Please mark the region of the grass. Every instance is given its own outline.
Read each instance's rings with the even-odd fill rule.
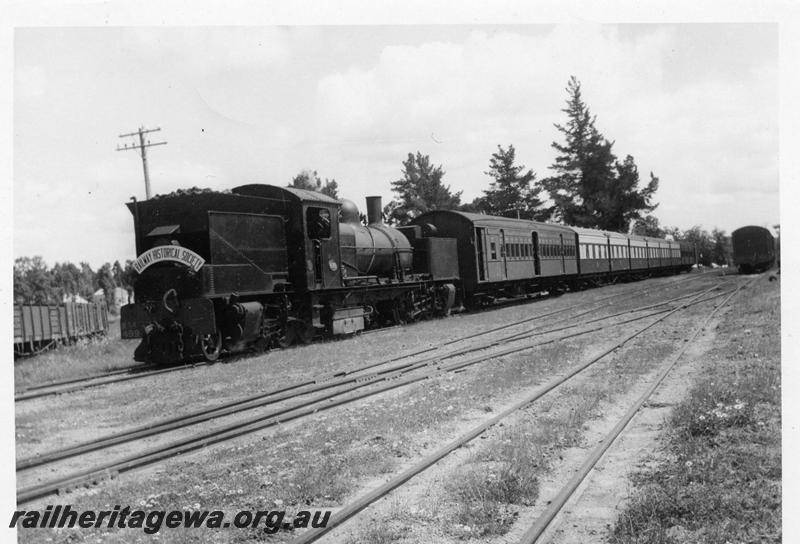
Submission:
[[[599,418],[601,403],[624,393],[638,381],[640,376],[652,370],[652,362],[661,360],[674,349],[674,340],[681,332],[674,330],[666,334],[649,335],[645,345],[632,349],[623,349],[611,360],[592,369],[583,383],[561,389],[555,396],[546,397],[526,414],[521,414],[517,424],[499,425],[462,465],[447,472],[442,479],[446,482],[443,490],[438,490],[430,500],[423,501],[426,507],[406,512],[401,526],[412,541],[425,540],[432,532],[441,533],[449,539],[486,539],[507,533],[516,521],[520,510],[535,503],[539,498],[539,477],[560,462],[561,451],[579,444],[590,420]],[[586,357],[585,351],[577,360],[569,341],[552,346],[545,357],[523,357],[506,361],[502,368],[514,369],[502,378],[525,378],[532,365],[550,365],[545,375],[572,365]],[[365,533],[352,542],[367,543],[371,538]],[[397,524],[389,519],[382,519],[379,523],[396,528]],[[603,346],[595,340],[587,342],[598,352]],[[480,382],[472,384],[472,390],[480,390],[484,385]],[[497,378],[490,373],[489,384]]]
[[[505,534],[517,519],[519,506],[532,506],[539,497],[539,476],[551,466],[561,449],[579,444],[583,424],[594,416],[600,403],[607,395],[605,386],[593,386],[579,392],[572,390],[564,393],[574,397],[577,402],[562,405],[545,416],[531,420],[527,419],[504,429],[498,438],[484,447],[466,464],[456,469],[445,488],[446,500],[453,505],[447,520],[451,531],[462,537],[477,538]]]
[[[425,446],[438,444],[465,412],[482,409],[515,390],[539,380],[570,353],[563,344],[539,351],[543,361],[533,365],[529,354],[513,360],[480,365],[469,372],[444,375],[361,403],[324,412],[300,425],[289,425],[262,436],[256,435],[216,449],[212,461],[208,455],[168,462],[159,472],[158,477],[115,480],[103,486],[94,494],[70,498],[73,507],[102,509],[105,504],[146,504],[165,509],[181,508],[199,503],[200,507],[224,510],[278,508],[287,510],[288,515],[299,509],[327,508],[343,502],[366,481],[394,471],[398,465],[419,456]],[[169,533],[170,541],[195,542],[217,536],[203,530]],[[376,529],[367,541],[391,541],[399,535],[398,531]],[[245,538],[246,531],[225,533],[224,540]],[[72,535],[91,540],[98,535],[90,530]],[[21,532],[22,541],[28,541],[34,534]],[[572,349],[582,349],[579,342]]]
[[[477,366],[462,373],[444,376],[351,406],[324,412],[310,420],[241,439],[206,453],[171,461],[157,469],[112,481],[90,493],[65,498],[76,508],[101,508],[120,503],[162,508],[218,508],[229,512],[242,508],[282,508],[291,513],[300,508],[323,508],[342,503],[370,480],[397,469],[397,465],[419,457],[424,448],[440,444],[466,414],[505,402],[509,396],[574,363],[586,349],[587,339],[579,339]],[[249,358],[234,365],[217,365],[147,383],[146,395],[141,384],[109,390],[110,400],[99,390],[90,395],[74,395],[69,398],[70,419],[101,413],[103,423],[121,427],[123,417],[144,421],[154,413],[207,402],[210,398],[240,396],[299,375],[318,374],[328,368],[342,368],[342,359],[352,363],[441,340],[442,331],[429,324],[420,327],[386,331],[377,343],[370,335],[334,343],[325,343]],[[483,461],[499,470],[494,494],[519,501],[532,500],[526,473],[505,467],[500,457]],[[253,538],[245,532],[193,531],[161,535],[175,542],[226,541]],[[458,328],[460,333],[485,328],[485,314],[451,319],[445,326]],[[98,532],[84,531],[60,535],[75,540],[96,540]],[[125,541],[125,531],[102,536],[105,541]],[[396,539],[398,531],[375,533],[374,538]],[[38,541],[36,533],[22,531],[21,541]],[[577,415],[566,413],[564,423],[574,429]],[[549,440],[554,442],[569,440],[564,433],[553,433]],[[125,411],[107,409],[115,405],[126,405]],[[544,457],[552,456],[554,450],[542,449]],[[121,350],[128,359],[132,346]],[[531,309],[519,308],[518,313],[529,313]]]
[[[687,399],[676,408],[669,422],[664,459],[657,467],[634,475],[635,492],[629,504],[618,520],[609,540],[616,544],[707,542],[781,542],[780,337],[778,323],[780,311],[777,290],[769,290],[762,282],[746,298],[743,309],[735,308],[720,331],[730,342],[713,353],[704,377],[692,388]]]
[[[14,364],[15,376],[15,388],[21,388],[47,382],[87,376],[102,373],[109,370],[137,365],[133,360],[132,354],[139,340],[121,340],[118,322],[110,322],[107,335],[100,337],[80,340],[72,345],[59,347],[36,356],[17,359]]]

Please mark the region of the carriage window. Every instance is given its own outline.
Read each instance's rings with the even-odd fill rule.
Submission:
[[[491,255],[490,258],[495,260],[497,259],[496,244],[495,242],[491,242],[490,245],[490,251]]]
[[[330,212],[327,208],[313,207],[308,207],[306,211],[306,221],[308,237],[311,239],[326,239],[331,237],[331,223]]]

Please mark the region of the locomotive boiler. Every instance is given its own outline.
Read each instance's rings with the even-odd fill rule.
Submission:
[[[390,274],[393,269],[402,275],[412,271],[413,252],[411,244],[401,232],[382,223],[381,198],[376,196],[367,197],[367,226],[362,225],[357,207],[351,201],[344,201],[341,211],[340,238],[343,272],[344,276],[351,275],[366,277]]]

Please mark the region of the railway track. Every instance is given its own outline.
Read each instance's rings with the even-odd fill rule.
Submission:
[[[711,320],[725,305],[745,287],[752,284],[757,278],[753,278],[746,283],[741,285],[731,293],[707,315],[702,324],[695,329],[684,341],[683,345],[664,365],[656,378],[628,409],[614,427],[590,453],[577,471],[550,501],[547,508],[522,536],[519,544],[534,544],[539,540],[575,491],[591,472],[606,452],[624,431],[639,410],[650,398],[689,348],[694,340],[700,335]]]
[[[609,349],[539,387],[525,398],[465,433],[375,489],[336,511],[324,528],[312,529],[292,540],[290,544],[307,544],[314,542],[421,473],[440,461],[452,452],[478,437],[498,423],[538,400],[642,334],[694,302],[699,302],[703,294],[698,294],[693,301],[673,309],[631,334],[626,336]],[[636,413],[652,394],[716,313],[726,305],[746,284],[741,285],[724,293],[725,298],[713,307],[700,326],[685,338],[680,349],[672,355],[644,394],[633,404],[615,427],[589,456],[579,470],[550,503],[545,513],[525,533],[521,542],[527,544],[536,542],[575,490]]]
[[[89,388],[120,383],[132,380],[145,378],[178,371],[188,370],[210,365],[205,360],[192,363],[164,368],[153,365],[144,365],[124,368],[90,376],[50,382],[27,386],[15,395],[15,403],[50,396],[74,392]],[[632,297],[642,293],[698,279],[713,272],[705,271],[687,277],[681,276],[674,276],[667,286],[647,286],[629,293],[617,293],[597,298],[591,304],[610,299]],[[488,334],[506,328],[570,310],[571,307],[565,310],[560,310],[532,318],[517,321],[480,333],[476,336]],[[456,338],[444,345],[449,345],[463,340],[463,338]],[[383,332],[386,328],[368,331],[369,334]],[[530,299],[519,303],[531,303]]]
[[[631,313],[636,313],[656,308],[692,296],[694,292],[661,302],[587,320],[580,323],[539,331],[524,331],[511,334],[477,346],[469,346],[447,352],[431,354],[453,344],[454,340],[443,344],[438,348],[427,348],[399,358],[369,364],[320,379],[287,385],[265,393],[255,395],[206,410],[149,424],[63,449],[49,452],[18,461],[17,471],[25,470],[92,451],[161,433],[247,410],[262,407],[301,396],[354,383],[364,383],[381,377],[392,372],[406,370],[434,362],[438,363],[479,350],[494,347],[505,343],[566,330],[581,325],[585,325]],[[422,357],[369,374],[364,374],[368,370],[413,356],[422,355]],[[585,312],[561,320],[561,322],[583,316]],[[476,336],[463,338],[471,340]],[[580,333],[594,332],[598,329]]]
[[[200,362],[193,364],[162,368],[151,365],[122,369],[85,378],[77,378],[49,384],[43,384],[29,387],[22,392],[15,395],[15,402],[19,402],[49,396],[77,391],[95,386],[107,385],[169,373],[209,364],[204,362]]]
[[[55,480],[19,489],[18,502],[25,502],[60,490],[101,480],[109,476],[278,424],[426,379],[443,372],[454,371],[490,359],[529,349],[544,344],[643,319],[670,310],[661,310],[643,316],[565,335],[538,343],[511,346],[445,365],[444,361],[532,337],[562,331],[588,323],[583,322],[542,331],[536,330],[518,332],[474,346],[436,353],[450,343],[437,348],[430,348],[399,357],[395,361],[422,355],[420,357],[379,370],[374,369],[391,361],[381,361],[309,383],[293,384],[265,393],[178,418],[172,418],[89,442],[22,460],[18,464],[18,472],[27,470],[53,462],[166,432],[213,419],[317,393],[322,393],[299,403],[232,423],[219,428],[80,471]],[[641,312],[670,304],[694,295],[701,297],[718,287],[642,307],[597,318],[591,322],[617,317],[629,313]],[[585,311],[561,320],[563,321],[585,315]],[[378,387],[372,387],[380,382],[386,382]],[[357,390],[370,387],[366,392]]]

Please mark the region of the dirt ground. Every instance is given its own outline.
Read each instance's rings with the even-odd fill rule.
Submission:
[[[227,511],[239,508],[266,509],[281,505],[336,510],[455,437],[508,406],[557,373],[618,340],[621,332],[613,329],[589,337],[504,358],[320,414],[313,421],[284,425],[127,475],[103,487],[46,500],[46,504],[69,502],[75,507],[100,508],[113,502],[179,509],[196,504]],[[681,317],[643,335],[641,343],[619,351],[557,394],[503,422],[365,511],[323,540],[342,543],[403,542],[516,542],[551,497],[659,371],[659,366],[701,320],[710,305],[685,311]],[[90,435],[101,435],[160,417],[213,405],[267,389],[278,380],[293,379],[395,354],[399,351],[436,345],[444,337],[476,333],[492,325],[567,306],[585,304],[613,292],[642,288],[638,283],[572,294],[557,299],[375,333],[344,341],[320,344],[166,376],[153,383],[120,385],[17,406],[17,453],[27,455],[82,436],[81,425],[93,420],[96,425]],[[633,469],[653,462],[665,419],[687,390],[703,363],[706,352],[733,339],[718,335],[715,325],[728,314],[724,313],[711,324],[582,485],[547,532],[547,540],[560,543],[604,541],[630,491],[627,477]],[[551,442],[541,446],[546,463],[538,469],[538,498],[530,504],[512,504],[502,510],[507,522],[502,532],[477,534],[477,526],[454,523],[452,499],[444,492],[465,465],[486,466],[484,450],[504,441],[519,426],[558,416],[575,428],[556,427]],[[22,541],[146,541],[148,536],[129,532],[63,531],[46,535],[31,531],[19,533]],[[157,535],[167,542],[228,542],[254,539],[253,533],[233,530],[210,532],[174,531]],[[630,308],[681,292],[667,278],[651,280],[654,294],[644,293],[627,303]],[[732,282],[727,277],[694,284],[693,289]],[[270,535],[270,542],[291,541],[293,533]],[[124,412],[110,408],[125,405]]]
[[[724,319],[743,318],[736,312],[745,304],[735,298],[727,309],[710,322],[703,332],[692,344],[679,362],[576,491],[539,541],[561,544],[606,542],[632,490],[630,476],[633,471],[657,464],[662,453],[661,442],[666,422],[675,406],[685,398],[692,383],[709,365],[709,353],[730,346],[740,332],[729,327],[717,327]],[[370,508],[360,519],[343,528],[329,541],[345,543],[367,543],[377,535],[385,538],[385,542],[456,542],[464,540],[495,543],[516,543],[549,503],[548,497],[553,497],[572,476],[594,448],[647,386],[657,372],[656,368],[626,393],[602,405],[595,418],[585,425],[579,444],[560,450],[557,463],[539,479],[539,501],[531,507],[515,507],[515,521],[509,531],[499,536],[474,536],[470,527],[464,527],[464,531],[443,531],[435,519],[440,516],[441,496],[438,491],[453,472],[453,467],[469,462],[473,443],[453,454],[445,461],[414,479],[411,484]],[[766,292],[774,296],[779,287],[763,278],[758,286],[742,292],[739,297],[763,297]],[[779,323],[766,323],[767,315],[757,315],[752,318],[753,327],[773,326],[779,331]],[[396,527],[389,531],[378,531],[373,527],[391,525]],[[490,432],[484,437],[487,441],[495,439]],[[680,326],[681,332],[688,332],[689,326]],[[522,417],[535,417],[532,411]]]

